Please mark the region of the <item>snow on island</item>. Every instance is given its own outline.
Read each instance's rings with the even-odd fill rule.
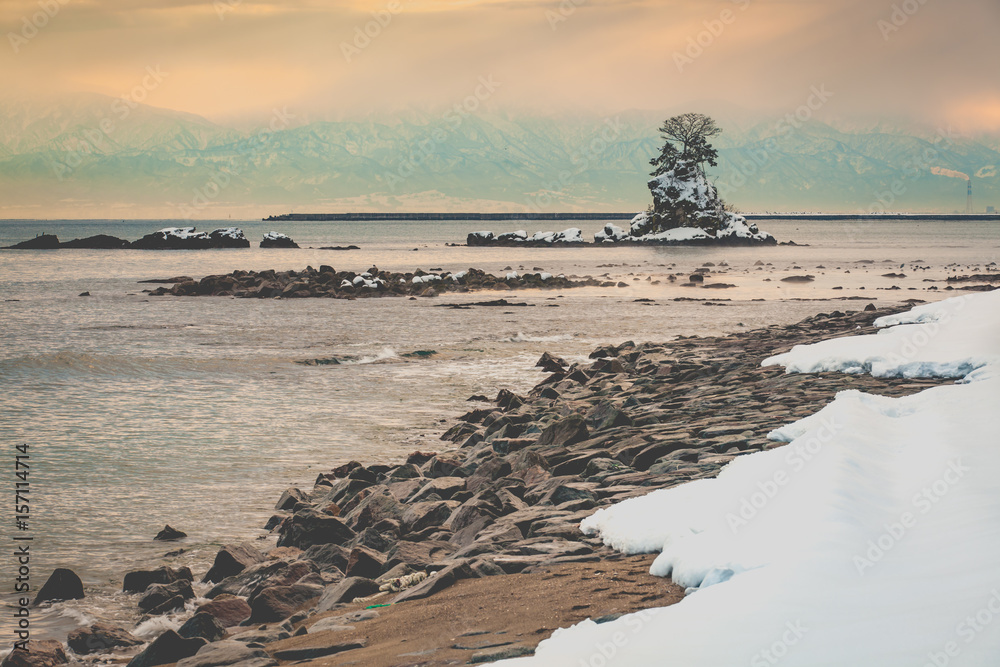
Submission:
[[[835,339],[797,347],[762,363],[785,366],[787,372],[837,371],[906,377],[925,376],[960,377],[959,382],[896,398],[845,390],[818,412],[768,434],[786,446],[734,459],[715,479],[699,480],[629,500],[594,513],[580,527],[625,553],[660,552],[650,571],[689,587],[689,596],[674,606],[635,613],[601,624],[588,620],[557,632],[538,646],[534,657],[495,664],[554,667],[605,664],[634,667],[668,663],[690,667],[748,665],[885,667],[899,665],[993,665],[1000,654],[1000,500],[996,487],[1000,461],[1000,290],[923,305],[906,313],[877,320],[878,334]]]
[[[291,238],[284,234],[274,231],[269,231],[263,235],[260,245],[261,248],[300,248]]]
[[[773,236],[760,230],[743,216],[726,210],[715,188],[698,165],[679,161],[675,167],[648,181],[654,202],[650,209],[635,216],[627,230],[609,222],[594,237],[594,243],[627,243],[671,245],[774,245],[778,242]],[[499,245],[544,247],[559,244],[572,244],[585,243],[580,229],[571,228],[561,232],[539,232],[529,238],[524,230],[495,235],[489,231],[473,232],[467,236],[467,246]]]
[[[234,227],[216,229],[210,232],[198,232],[195,227],[168,227],[149,234],[132,243],[129,247],[137,249],[198,249],[221,248],[247,248],[251,245],[240,228]]]

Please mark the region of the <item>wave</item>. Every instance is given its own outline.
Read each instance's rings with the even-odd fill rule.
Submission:
[[[558,342],[573,339],[575,335],[569,334],[562,334],[547,336],[530,336],[520,332],[517,335],[501,339],[501,342],[513,342],[517,343],[522,342]]]

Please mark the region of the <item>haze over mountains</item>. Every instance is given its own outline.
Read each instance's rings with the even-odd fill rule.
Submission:
[[[648,162],[661,146],[656,127],[672,112],[626,112],[611,116],[550,117],[477,111],[411,112],[385,119],[307,121],[279,108],[259,129],[223,125],[195,115],[136,104],[94,93],[47,101],[0,101],[0,216],[95,218],[138,217],[184,218],[257,217],[286,212],[394,211],[639,211],[649,205]],[[933,173],[933,166],[971,176],[975,212],[1000,203],[1000,138],[991,136],[970,137],[911,125],[747,117],[733,112],[715,116],[724,131],[715,143],[720,150],[719,167],[710,170],[724,199],[742,211],[868,212],[873,211],[965,212],[966,181]]]

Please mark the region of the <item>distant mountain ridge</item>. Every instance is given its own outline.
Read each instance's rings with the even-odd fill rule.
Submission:
[[[319,121],[297,125],[278,110],[268,126],[254,132],[223,126],[195,115],[156,108],[98,95],[80,95],[63,102],[0,101],[0,215],[13,218],[35,210],[45,215],[91,214],[136,209],[164,217],[212,218],[229,211],[261,213],[380,210],[619,211],[644,210],[651,200],[646,185],[648,162],[662,144],[656,132],[662,113],[628,112],[609,117],[557,118],[492,114],[418,114],[393,120]],[[893,124],[828,125],[815,120],[793,125],[778,118],[739,129],[727,126],[717,142],[721,160],[711,173],[723,198],[742,211],[795,211],[858,212],[871,210],[949,212],[966,210],[966,182],[930,173],[932,165],[964,173],[972,177],[975,211],[1000,203],[1000,142],[994,137],[964,137]]]

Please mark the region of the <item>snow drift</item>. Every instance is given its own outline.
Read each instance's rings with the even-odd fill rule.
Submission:
[[[819,412],[770,433],[771,439],[788,441],[787,446],[735,459],[718,477],[659,491],[598,511],[581,524],[586,533],[599,534],[607,544],[627,553],[660,552],[650,571],[688,586],[690,594],[678,605],[629,615],[600,625],[589,620],[558,632],[540,644],[534,657],[503,664],[582,667],[672,665],[691,667],[752,666],[994,666],[1000,651],[1000,502],[995,483],[1000,474],[1000,290],[930,304],[875,322],[887,329],[875,335],[842,338],[799,347],[764,362],[785,365],[789,373],[832,370],[902,376],[931,375],[964,379],[897,399],[845,390]]]

